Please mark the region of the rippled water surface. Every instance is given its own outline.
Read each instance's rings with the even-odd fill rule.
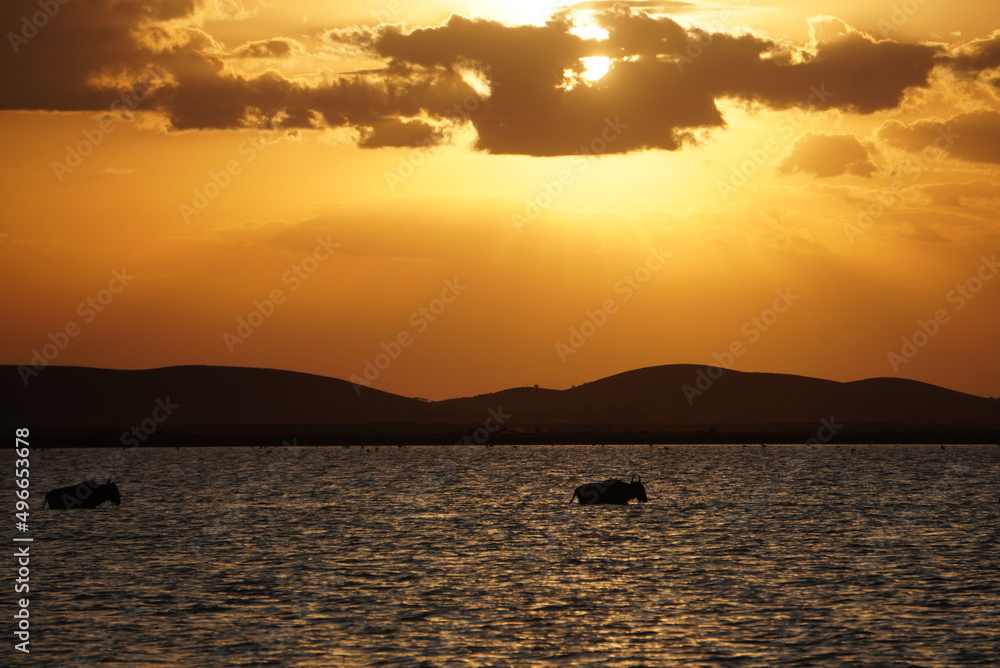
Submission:
[[[32,512],[31,655],[13,661],[41,666],[811,666],[1000,666],[1000,447],[976,446],[743,447],[731,446],[273,448],[92,450],[35,450],[31,461],[34,508],[41,506],[41,493],[113,466],[123,498],[120,509]],[[642,475],[651,502],[624,507],[568,505],[575,485],[634,473]]]

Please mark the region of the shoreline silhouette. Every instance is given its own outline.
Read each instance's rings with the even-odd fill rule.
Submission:
[[[0,423],[44,426],[48,446],[129,447],[211,445],[274,445],[293,435],[300,445],[460,444],[471,445],[649,443],[794,443],[816,445],[831,443],[996,443],[1000,438],[1000,400],[974,396],[911,380],[888,378],[841,382],[789,375],[724,371],[692,402],[684,389],[715,366],[669,365],[629,371],[564,390],[524,387],[464,398],[430,401],[364,388],[358,393],[349,381],[289,371],[235,367],[181,366],[147,370],[115,370],[79,367],[49,367],[25,387],[15,366],[0,367],[10,400],[0,411]]]

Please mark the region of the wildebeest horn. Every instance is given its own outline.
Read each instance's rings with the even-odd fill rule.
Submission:
[[[636,474],[633,473],[631,478],[630,480],[630,484],[634,482],[636,477]]]

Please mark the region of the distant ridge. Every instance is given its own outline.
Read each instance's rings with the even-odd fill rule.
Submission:
[[[1000,400],[974,396],[915,381],[895,378],[875,378],[846,383],[791,375],[741,372],[697,365],[667,365],[628,371],[568,389],[516,388],[479,396],[429,402],[353,385],[347,381],[291,371],[235,367],[179,366],[145,370],[115,370],[79,367],[48,367],[25,386],[15,365],[0,366],[0,384],[7,399],[0,408],[0,423],[6,426],[31,426],[54,445],[120,446],[131,428],[145,424],[141,445],[208,444],[276,444],[293,436],[303,443],[452,443],[473,435],[475,441],[495,443],[622,442],[803,442],[808,438],[834,442],[996,442],[1000,437]]]

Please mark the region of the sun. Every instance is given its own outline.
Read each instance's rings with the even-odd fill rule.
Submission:
[[[606,75],[612,66],[614,62],[612,58],[601,56],[588,57],[580,58],[580,62],[583,66],[582,71],[579,69],[568,69],[564,70],[564,81],[560,86],[566,90],[572,90],[580,85],[588,85],[598,81]]]
[[[596,56],[594,57],[587,57],[580,59],[584,66],[584,70],[580,77],[586,81],[591,82],[599,81],[609,71],[612,64],[612,59],[604,56]]]
[[[579,59],[583,66],[583,72],[578,76],[585,82],[596,82],[608,73],[613,63],[611,58],[603,56],[592,56]],[[609,35],[608,30],[589,23],[583,23],[572,28],[568,32],[585,40],[602,41],[608,39]]]

